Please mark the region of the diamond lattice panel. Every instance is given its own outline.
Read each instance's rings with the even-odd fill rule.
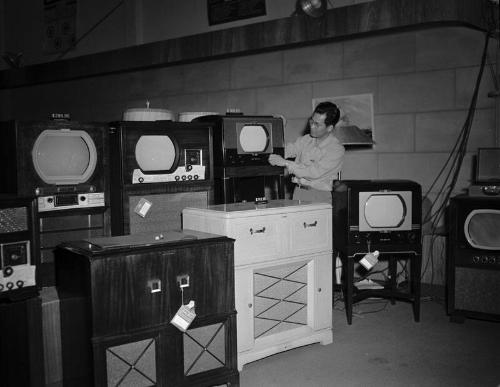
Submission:
[[[184,335],[184,373],[187,376],[214,369],[225,366],[225,327],[223,323],[219,323],[188,330]]]
[[[302,264],[292,265],[276,268],[258,270],[254,271],[254,337],[258,338],[284,331],[296,328],[303,325],[307,325],[307,262]]]
[[[153,386],[156,385],[156,370],[155,343],[153,339],[148,339],[140,341],[107,348],[106,353],[107,376],[108,386],[139,387]]]

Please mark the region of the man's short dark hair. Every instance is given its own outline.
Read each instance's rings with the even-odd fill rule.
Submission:
[[[335,126],[338,122],[340,118],[340,111],[335,103],[330,102],[327,101],[319,103],[315,108],[313,112],[321,115],[326,114],[325,121],[326,126],[332,125]]]

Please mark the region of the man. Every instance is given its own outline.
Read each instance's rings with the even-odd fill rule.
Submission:
[[[342,167],[345,150],[342,144],[333,134],[334,127],[339,120],[340,112],[337,106],[330,102],[322,102],[316,106],[312,116],[309,120],[310,133],[299,138],[293,143],[286,144],[284,158],[275,154],[269,155],[269,164],[286,167],[289,173],[293,175],[292,180],[296,185],[293,195],[293,200],[303,200],[317,202],[331,203],[331,195],[332,185]],[[285,158],[295,158],[295,161],[287,160]]]

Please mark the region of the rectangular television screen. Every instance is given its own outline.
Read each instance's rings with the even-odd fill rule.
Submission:
[[[380,231],[403,230],[411,230],[412,226],[412,195],[411,191],[392,191],[382,192],[378,191],[370,192],[359,192],[359,231]]]
[[[488,183],[493,184],[500,183],[500,148],[479,148],[478,151],[476,169],[476,182],[486,184]]]

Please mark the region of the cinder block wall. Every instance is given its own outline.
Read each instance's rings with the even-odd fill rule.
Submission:
[[[187,111],[207,111],[223,113],[229,108],[238,108],[246,114],[269,115],[283,115],[287,121],[285,136],[290,142],[301,133],[311,112],[313,98],[357,94],[374,93],[375,143],[374,149],[347,152],[343,174],[343,179],[365,179],[405,178],[420,182],[425,193],[446,161],[465,120],[479,67],[485,36],[477,31],[460,27],[441,27],[418,31],[389,34],[253,55],[178,66],[7,90],[0,92],[0,119],[44,119],[52,112],[69,112],[74,120],[89,121],[111,121],[120,119],[124,110],[130,107],[144,107],[148,99],[154,108],[167,108],[177,113]],[[488,67],[484,74],[468,148],[455,193],[470,185],[472,176],[472,158],[478,147],[496,146],[495,101],[486,96],[495,87]],[[490,63],[496,60],[496,43],[490,41]],[[436,192],[431,192],[429,200],[434,201]]]

